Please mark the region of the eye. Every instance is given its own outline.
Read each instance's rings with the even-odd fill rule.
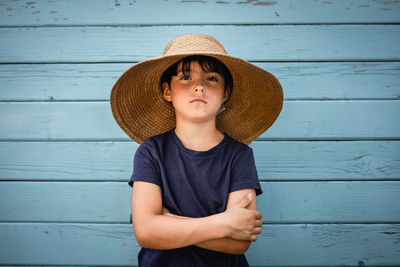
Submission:
[[[183,80],[188,80],[191,78],[187,75],[183,75],[183,77],[182,75],[180,79]]]
[[[207,78],[209,79],[208,80],[212,81],[216,81],[217,83],[218,79],[216,77],[212,76]]]

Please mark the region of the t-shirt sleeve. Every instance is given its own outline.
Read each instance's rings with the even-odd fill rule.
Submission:
[[[136,150],[133,163],[133,172],[130,179],[128,183],[133,188],[133,181],[141,181],[153,183],[159,185],[161,188],[161,181],[160,170],[158,165],[156,156],[152,152],[152,148],[146,144],[143,144]]]
[[[247,147],[247,149],[239,153],[236,159],[233,164],[230,192],[236,191],[241,189],[254,188],[256,191],[256,195],[262,194],[262,190],[259,181],[254,158],[253,151],[251,147]]]

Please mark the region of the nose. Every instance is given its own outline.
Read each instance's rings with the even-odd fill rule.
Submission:
[[[206,89],[204,84],[201,82],[197,82],[194,87],[194,92],[197,93],[204,93]]]
[[[194,90],[196,93],[204,93],[205,89],[204,86],[196,86]]]

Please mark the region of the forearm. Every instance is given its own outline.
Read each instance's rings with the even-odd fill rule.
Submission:
[[[140,222],[134,222],[135,235],[140,246],[155,249],[163,249],[163,250],[183,247],[196,244],[208,240],[217,239],[225,237],[227,232],[220,214],[199,218],[180,218],[172,216],[168,216],[159,214],[161,215],[153,215],[149,216],[144,220]]]
[[[193,245],[206,249],[224,253],[233,254],[243,254],[246,252],[249,247],[251,242],[249,241],[242,240],[238,240],[227,237],[223,237],[221,238],[213,239],[202,241]],[[171,213],[166,209],[164,209],[162,214],[172,217],[184,219],[190,219],[189,217],[179,216]]]
[[[256,241],[256,235],[261,232],[261,220],[262,215],[257,211],[247,209],[252,200],[252,195],[250,194],[235,204],[230,205],[225,212],[201,218],[181,218],[174,216],[169,216],[165,214],[162,206],[161,190],[158,185],[145,182],[135,182],[133,187],[132,198],[132,213],[133,225],[136,238],[140,246],[147,248],[167,250],[184,247],[209,240],[216,240],[227,237],[238,240]],[[220,247],[222,241],[213,241],[212,247],[216,246]],[[203,243],[202,246],[209,246],[209,243]]]
[[[223,238],[215,239],[203,241],[196,244],[195,245],[202,248],[219,252],[231,254],[243,254],[247,251],[249,247],[251,242],[250,241],[238,240],[227,237]]]

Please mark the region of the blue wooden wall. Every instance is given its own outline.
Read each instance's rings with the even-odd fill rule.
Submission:
[[[175,36],[186,33],[200,33],[212,35],[222,43],[231,55],[242,57],[274,73],[281,82],[284,89],[285,100],[281,115],[273,126],[252,144],[264,193],[258,199],[258,205],[264,216],[263,232],[247,253],[251,266],[400,266],[400,1],[345,0],[211,1],[206,0],[114,1],[15,1],[0,1],[0,265],[98,265],[131,266],[137,264],[138,247],[129,221],[131,188],[126,184],[131,174],[133,157],[137,145],[122,132],[113,119],[109,105],[109,95],[112,85],[125,69],[138,61],[161,54],[165,45]]]

